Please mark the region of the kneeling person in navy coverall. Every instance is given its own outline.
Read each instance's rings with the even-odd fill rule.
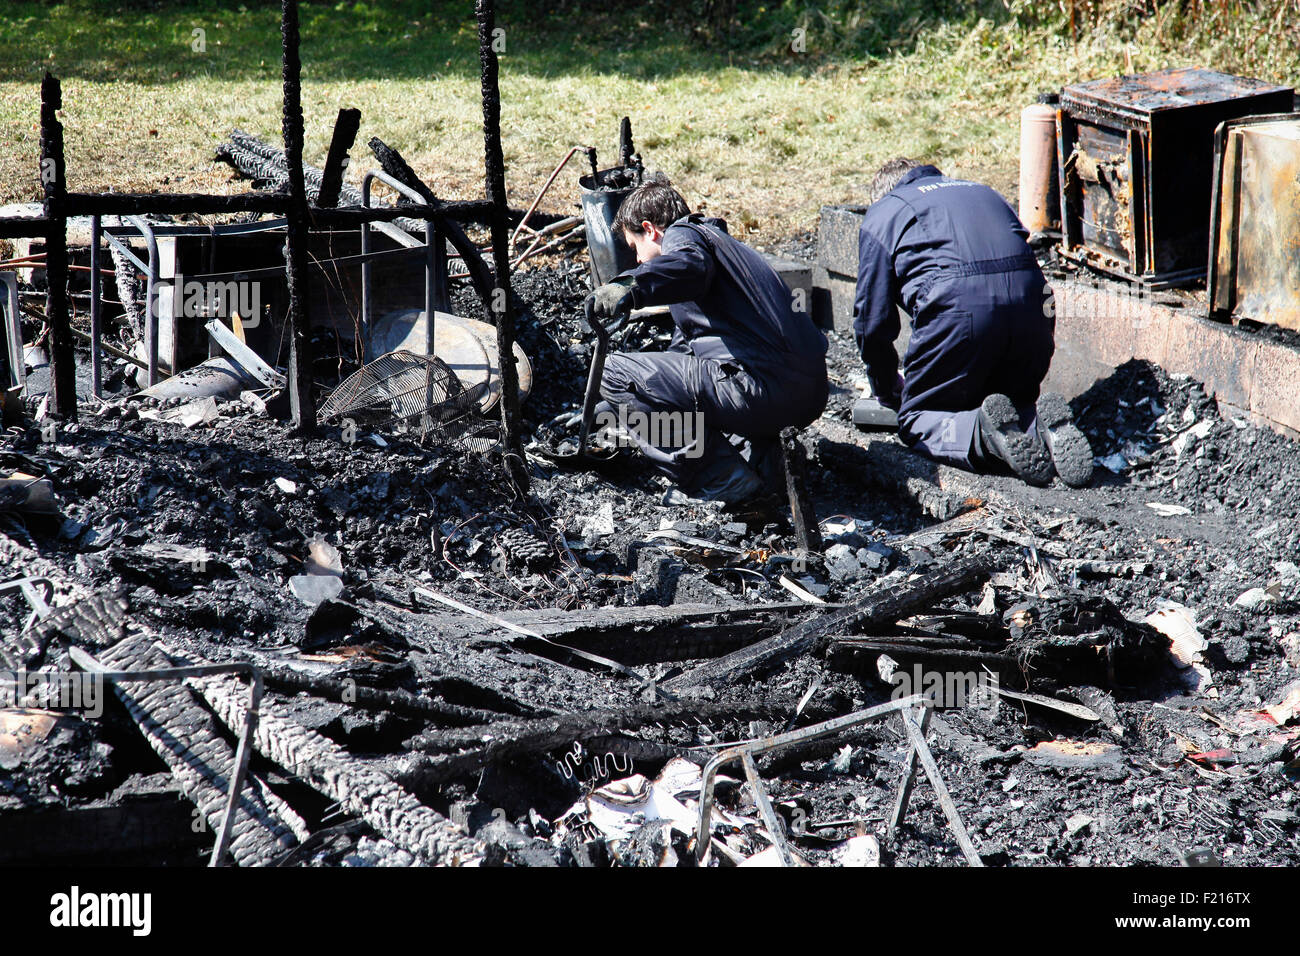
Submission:
[[[826,340],[807,312],[794,311],[792,292],[761,255],[727,234],[724,221],[691,214],[681,195],[666,182],[648,182],[629,195],[622,204],[613,231],[636,249],[639,266],[595,290],[594,309],[601,320],[612,320],[635,308],[669,304],[675,328],[668,352],[613,353],[607,360],[600,390],[604,400],[644,421],[684,414],[704,427],[677,444],[663,437],[672,429],[654,429],[636,436],[641,451],[688,496],[739,505],[773,490],[779,470],[779,432],[786,426],[804,427],[820,416],[827,400]],[[749,440],[748,462],[727,436]]]
[[[1054,351],[1054,300],[1027,240],[1027,232],[1010,206],[989,186],[945,177],[934,167],[901,158],[885,163],[872,184],[870,204],[859,231],[859,267],[854,313],[855,336],[877,399],[898,412],[900,437],[907,445],[935,460],[979,472],[1013,471],[1028,483],[1049,484],[1054,470],[1069,486],[1086,486],[1092,477],[1093,453],[1060,394],[1039,392]],[[894,342],[900,330],[898,305],[912,317],[912,332],[900,379]]]

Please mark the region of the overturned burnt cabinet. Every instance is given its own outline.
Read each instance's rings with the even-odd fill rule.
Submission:
[[[1248,117],[1221,124],[1215,135],[1215,192],[1212,210],[1212,246],[1209,263],[1210,316],[1222,320],[1250,320],[1300,331],[1300,113]]]
[[[1204,279],[1208,250],[1214,131],[1221,122],[1247,115],[1290,111],[1293,104],[1293,90],[1205,69],[1186,68],[1093,81],[1063,88],[1058,116],[1058,160],[1061,168],[1062,252],[1065,257],[1154,289],[1189,284]]]

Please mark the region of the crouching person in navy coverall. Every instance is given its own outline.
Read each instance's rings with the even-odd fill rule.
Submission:
[[[859,267],[854,313],[855,336],[877,398],[898,412],[900,437],[909,446],[934,460],[979,472],[1012,471],[1027,482],[1045,486],[1055,472],[1070,486],[1086,486],[1092,477],[1093,453],[1060,394],[1039,392],[1054,351],[1054,301],[1019,220],[1006,201],[988,186],[944,177],[936,167],[899,158],[885,164],[875,178],[859,235]],[[898,305],[912,317],[912,332],[900,380],[894,342],[900,330]]]
[[[786,426],[805,427],[821,415],[827,400],[826,340],[807,312],[794,310],[792,292],[758,253],[728,235],[724,221],[692,214],[680,194],[664,181],[643,184],[623,201],[613,231],[636,249],[639,265],[593,293],[595,315],[607,321],[638,307],[669,305],[675,329],[668,352],[614,353],[607,358],[601,386],[602,397],[627,417],[647,421],[683,415],[703,428],[677,442],[665,438],[672,429],[658,428],[635,436],[641,451],[688,496],[738,505],[772,492],[779,472],[779,432]],[[727,436],[748,440],[749,461]]]

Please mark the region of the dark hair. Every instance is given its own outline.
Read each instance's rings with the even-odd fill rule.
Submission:
[[[912,159],[901,157],[890,160],[883,164],[875,176],[869,190],[869,203],[875,203],[894,189],[907,172],[924,164]]]
[[[638,236],[643,234],[641,222],[648,221],[663,231],[675,221],[690,214],[690,210],[683,197],[665,180],[647,182],[637,188],[623,200],[614,224],[614,231],[617,236],[621,229]]]

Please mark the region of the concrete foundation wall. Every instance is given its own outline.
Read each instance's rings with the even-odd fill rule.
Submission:
[[[1204,383],[1208,392],[1231,412],[1294,437],[1300,437],[1300,351],[1260,335],[1212,321],[1189,310],[1166,305],[1116,284],[1057,278],[1052,280],[1057,308],[1056,351],[1046,385],[1071,397],[1087,390],[1096,380],[1108,376],[1116,367],[1133,358],[1150,360],[1169,372],[1187,374]]]

